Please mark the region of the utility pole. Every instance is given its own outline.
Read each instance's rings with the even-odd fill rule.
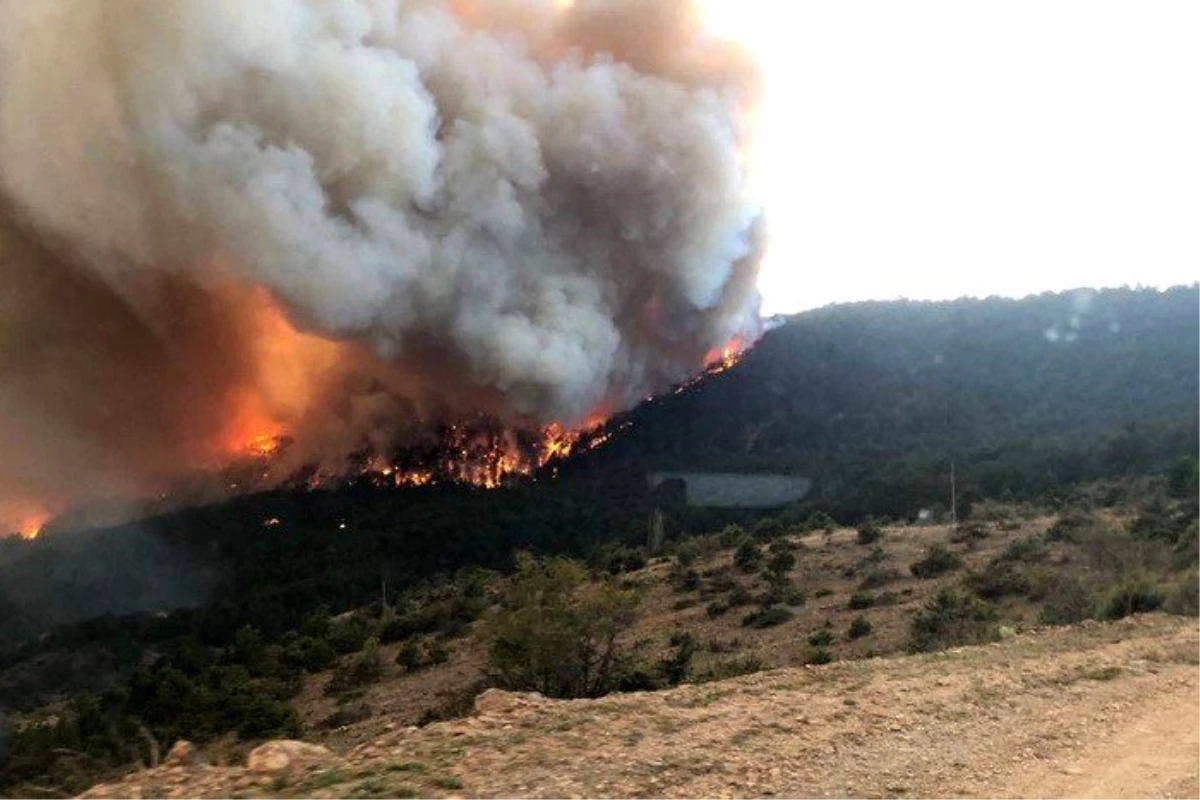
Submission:
[[[952,458],[950,468],[951,509],[951,521],[952,527],[957,527],[956,497],[956,488],[955,465],[954,459]]]

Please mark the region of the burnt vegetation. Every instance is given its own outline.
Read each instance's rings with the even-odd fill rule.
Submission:
[[[998,638],[1017,604],[1046,625],[1156,610],[1197,614],[1197,290],[1185,287],[1163,293],[1126,290],[1008,300],[853,305],[803,314],[772,332],[734,368],[632,411],[612,423],[626,427],[609,444],[561,465],[561,477],[487,491],[459,486],[383,489],[365,482],[321,492],[276,491],[181,511],[109,530],[0,542],[0,706],[12,719],[8,760],[0,769],[0,793],[71,794],[113,771],[151,761],[176,738],[254,740],[302,732],[293,699],[319,673],[337,712],[322,723],[331,728],[371,716],[370,688],[389,675],[417,675],[452,660],[468,641],[479,641],[486,663],[482,681],[431,702],[423,722],[468,713],[473,695],[488,685],[573,697],[721,679],[771,666],[733,643],[680,630],[646,650],[626,635],[642,610],[645,575],[656,570],[680,608],[746,637],[788,634],[811,665],[864,654],[885,636],[884,619],[917,583],[929,587],[904,624],[902,648],[922,651]],[[645,490],[647,470],[676,467],[797,473],[814,479],[814,489],[802,503],[767,513],[695,508]],[[908,561],[889,557],[897,523],[947,522],[946,469],[951,453],[957,462],[959,527]],[[815,577],[846,582],[842,592],[810,585],[816,561],[795,544],[800,535],[825,537],[847,525],[854,555],[842,574]],[[802,623],[819,602],[848,615],[835,629]],[[1033,533],[1004,533],[1030,525],[1032,510],[1051,521]],[[177,575],[193,576],[184,595],[165,586]],[[648,523],[657,507],[662,529]]]

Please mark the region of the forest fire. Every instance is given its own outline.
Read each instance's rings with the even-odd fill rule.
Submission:
[[[47,522],[49,522],[53,515],[44,509],[26,511],[18,520],[15,532],[23,538],[32,539],[39,536]]]
[[[644,398],[666,394],[696,370],[723,371],[735,360],[739,345],[713,351],[736,335],[748,342],[761,332],[757,271],[768,241],[763,208],[748,174],[761,80],[751,54],[706,30],[707,6],[699,0],[517,3],[441,0],[412,4],[300,0],[282,17],[268,3],[128,4],[102,12],[84,0],[65,0],[72,14],[33,4],[0,4],[11,51],[0,52],[6,90],[0,108],[0,275],[15,301],[2,317],[0,411],[0,528],[39,529],[22,512],[44,506],[57,513],[120,506],[132,514],[274,488],[337,485],[349,480],[395,486],[462,484],[490,488],[552,476],[569,456],[600,446],[615,432],[611,419]],[[129,34],[116,57],[110,47],[113,29]]]
[[[517,481],[557,476],[560,465],[572,456],[602,447],[630,423],[612,424],[610,415],[598,410],[575,429],[556,422],[534,431],[513,429],[482,420],[474,424],[460,423],[439,427],[434,445],[400,448],[389,457],[374,451],[361,456],[344,470],[311,469],[306,479],[294,483],[310,490],[332,487],[350,481],[361,481],[378,488],[408,488],[453,484],[494,490]],[[289,439],[274,428],[248,437],[238,450],[264,466],[263,478],[269,476],[271,463],[286,450]],[[734,338],[723,348],[706,353],[704,370],[670,392],[676,395],[712,376],[723,373],[738,363],[746,351],[741,339]]]

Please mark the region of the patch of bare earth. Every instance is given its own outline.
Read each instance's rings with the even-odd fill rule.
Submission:
[[[995,644],[930,654],[840,662],[824,666],[780,669],[720,682],[582,701],[554,701],[531,695],[485,692],[471,718],[389,732],[339,755],[284,774],[202,765],[161,768],[135,773],[122,782],[95,787],[83,796],[256,796],[289,797],[395,796],[667,797],[1136,796],[1195,797],[1200,790],[1198,759],[1198,632],[1195,620],[1149,614],[1112,623],[1086,623],[1071,628],[1039,629]]]

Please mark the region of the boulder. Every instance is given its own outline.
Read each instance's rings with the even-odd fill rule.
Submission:
[[[325,747],[297,740],[273,740],[259,746],[248,754],[246,766],[249,771],[272,776],[298,777],[312,767],[331,766],[340,763],[341,759]]]
[[[201,754],[194,744],[186,740],[177,740],[168,751],[164,764],[168,767],[187,767],[196,766],[202,763]]]

